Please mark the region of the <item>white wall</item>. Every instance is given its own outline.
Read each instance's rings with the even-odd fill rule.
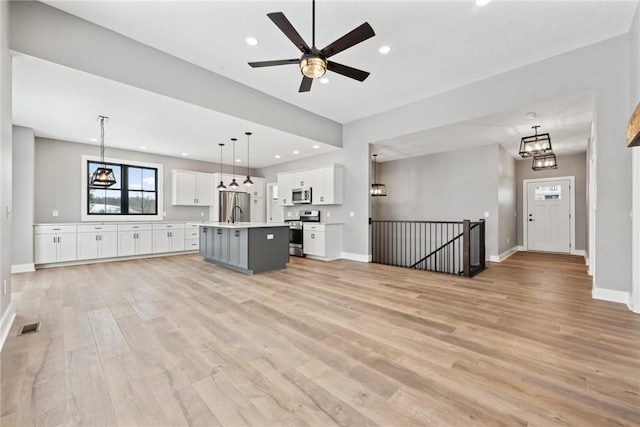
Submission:
[[[27,270],[34,267],[34,240],[33,235],[34,213],[34,174],[35,138],[33,129],[17,126],[13,126],[13,164],[19,166],[13,168],[13,208],[14,212],[13,221],[12,260],[12,270]]]
[[[497,172],[498,176],[498,224],[499,228],[498,239],[498,255],[502,254],[515,247],[517,238],[516,223],[516,161],[502,146],[498,145],[498,168]]]

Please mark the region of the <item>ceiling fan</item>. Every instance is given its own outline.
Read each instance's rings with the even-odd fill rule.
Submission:
[[[331,71],[362,82],[368,77],[370,73],[328,60],[328,58],[376,35],[371,26],[366,22],[320,50],[315,47],[315,0],[312,0],[312,48],[307,44],[282,12],[274,12],[267,15],[276,25],[296,46],[302,53],[301,59],[291,59],[256,62],[249,62],[250,66],[255,68],[291,64],[299,64],[303,78],[298,92],[306,92],[310,91],[313,79],[323,76],[327,70]]]

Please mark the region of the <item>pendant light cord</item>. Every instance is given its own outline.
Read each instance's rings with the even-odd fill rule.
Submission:
[[[315,49],[315,0],[312,0],[312,45]]]

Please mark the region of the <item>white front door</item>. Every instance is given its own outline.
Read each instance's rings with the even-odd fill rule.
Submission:
[[[526,214],[527,228],[527,250],[569,253],[571,252],[571,193],[569,180],[546,181],[530,182],[527,186],[527,210]]]

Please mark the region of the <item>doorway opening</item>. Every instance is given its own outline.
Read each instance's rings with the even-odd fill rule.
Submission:
[[[531,251],[566,253],[575,253],[575,176],[560,177],[523,180],[523,245],[526,250]]]
[[[278,187],[277,183],[267,183],[267,222],[272,223],[280,223],[284,221],[284,208],[278,205]]]

